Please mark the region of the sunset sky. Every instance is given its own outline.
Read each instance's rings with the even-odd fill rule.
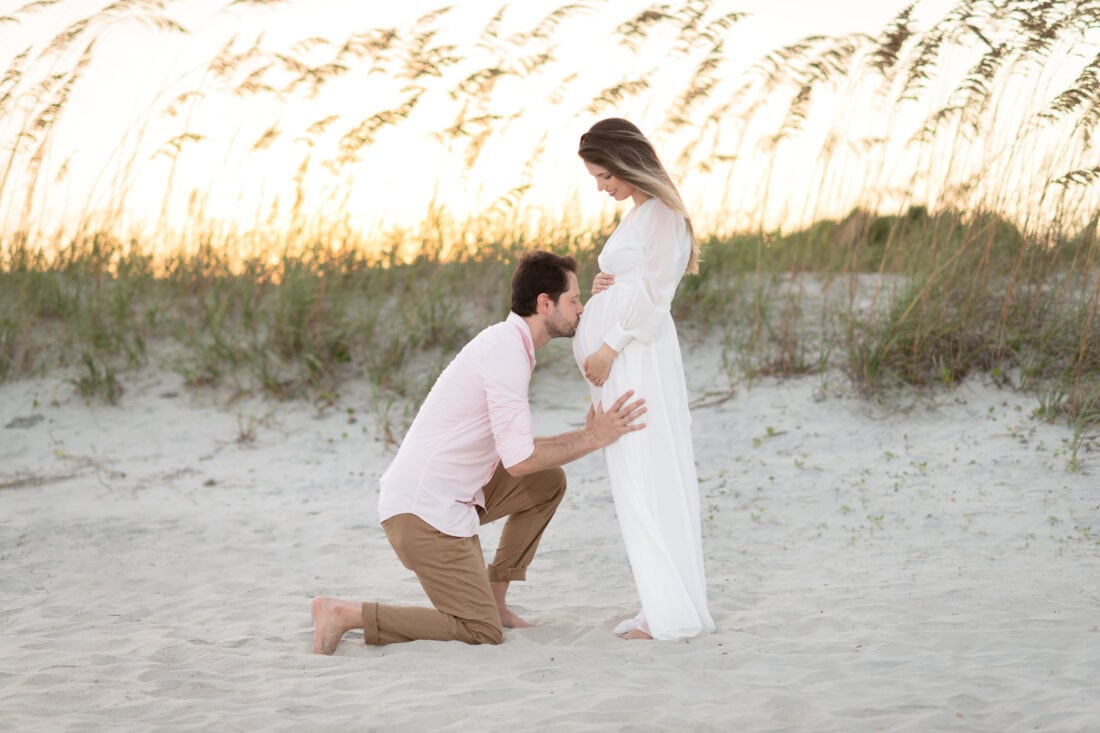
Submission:
[[[119,3],[121,10],[101,13],[64,52],[44,51],[61,33],[109,3],[63,0],[52,3],[0,2],[0,40],[0,64],[23,73],[23,85],[0,117],[0,142],[16,151],[12,173],[1,186],[0,229],[49,228],[74,217],[148,234],[150,227],[185,229],[198,220],[240,228],[338,220],[357,230],[415,226],[433,204],[454,218],[488,210],[507,216],[544,217],[574,211],[597,215],[610,205],[595,193],[575,153],[576,139],[594,120],[612,115],[629,117],[650,135],[702,221],[716,227],[735,227],[749,215],[768,228],[836,212],[807,179],[817,176],[841,209],[851,205],[830,177],[794,145],[769,159],[769,169],[745,167],[761,155],[760,143],[731,146],[732,124],[722,121],[726,140],[695,116],[677,128],[668,123],[695,70],[711,48],[705,41],[685,42],[668,23],[652,31],[635,50],[613,38],[615,28],[652,5],[633,0],[584,1],[543,34],[516,40],[562,3],[454,2],[450,10],[416,25],[417,18],[448,5],[441,2],[366,3],[354,1],[252,3],[206,0]],[[730,95],[753,77],[749,67],[768,52],[811,35],[879,34],[909,2],[876,0],[717,0],[672,5],[707,8],[703,24],[729,13],[747,13],[724,31],[715,97]],[[451,57],[439,74],[405,78],[395,58],[375,62],[339,52],[344,42],[391,27],[406,49],[420,31],[435,30],[424,49]],[[56,89],[34,102],[29,80],[72,71],[85,50],[89,59],[51,128],[36,123]],[[524,68],[545,52],[553,58],[533,72],[502,75],[484,96],[457,94],[457,85],[480,68]],[[801,133],[819,149],[827,129],[872,119],[861,108],[830,110]],[[954,5],[947,0],[918,2],[914,24],[925,30]],[[338,62],[344,69],[322,85],[286,86],[301,69],[323,70]],[[646,87],[595,110],[592,98],[618,83],[644,81]],[[377,115],[362,148],[348,152],[348,135]],[[31,169],[35,187],[13,185],[18,171]],[[486,36],[487,23],[503,8],[497,34]],[[219,76],[218,54],[238,65]],[[737,135],[768,134],[761,121]],[[793,192],[792,200],[777,205],[775,189]],[[411,100],[408,117],[386,118]],[[737,160],[737,175],[721,174],[727,161]]]

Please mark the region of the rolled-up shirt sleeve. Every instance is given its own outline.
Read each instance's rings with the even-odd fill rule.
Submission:
[[[642,286],[634,288],[627,304],[620,312],[620,323],[606,334],[604,341],[616,351],[621,351],[631,340],[648,341],[654,336],[665,315],[669,313],[676,290],[685,270],[691,245],[683,217],[658,201],[638,211],[639,220],[634,223],[644,243],[644,253],[642,265]]]
[[[481,370],[493,440],[504,467],[509,468],[529,458],[534,450],[534,442],[528,394],[531,370],[523,352],[514,352],[502,358],[486,359]]]

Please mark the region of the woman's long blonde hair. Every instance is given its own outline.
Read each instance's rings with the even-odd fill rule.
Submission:
[[[596,123],[581,136],[578,153],[585,162],[603,167],[614,176],[646,194],[659,199],[670,209],[680,214],[684,217],[691,243],[691,250],[686,270],[690,274],[697,273],[699,268],[699,246],[694,234],[691,219],[676,187],[660,160],[653,146],[634,124],[622,118],[607,118]]]

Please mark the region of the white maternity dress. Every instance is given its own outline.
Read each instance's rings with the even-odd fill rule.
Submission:
[[[691,244],[683,217],[666,207],[659,199],[651,198],[629,212],[606,243],[598,259],[601,271],[615,275],[614,286],[592,297],[585,306],[572,346],[578,367],[605,342],[619,352],[603,387],[589,385],[593,402],[601,401],[606,409],[628,388],[646,400],[645,428],[624,436],[604,450],[615,507],[641,604],[641,613],[615,627],[618,634],[637,628],[657,639],[680,639],[711,632],[715,628],[707,607],[698,490],[691,435],[691,424],[681,353],[670,305],[689,258]]]

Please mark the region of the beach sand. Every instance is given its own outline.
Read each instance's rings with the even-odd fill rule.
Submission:
[[[636,599],[599,453],[566,466],[571,486],[524,584],[512,584],[511,605],[538,627],[508,631],[500,647],[423,641],[374,649],[353,631],[331,657],[313,655],[310,598],[318,594],[416,605],[425,601],[416,579],[398,563],[377,522],[377,480],[393,453],[382,440],[367,384],[347,383],[333,405],[188,389],[174,373],[151,369],[122,377],[127,389],[117,406],[86,403],[62,376],[0,384],[0,731],[168,730],[599,731],[1097,731],[1100,721],[1100,455],[1083,452],[1081,469],[1068,471],[1072,429],[1035,419],[1036,398],[973,379],[954,389],[897,395],[878,403],[854,395],[841,374],[728,386],[717,349],[696,345],[685,350],[691,395],[714,635],[680,642],[627,642],[612,635],[613,625],[636,611]],[[551,435],[582,423],[586,392],[563,344],[555,343],[541,353],[531,393],[537,433]],[[495,546],[499,525],[482,532],[487,553]]]

